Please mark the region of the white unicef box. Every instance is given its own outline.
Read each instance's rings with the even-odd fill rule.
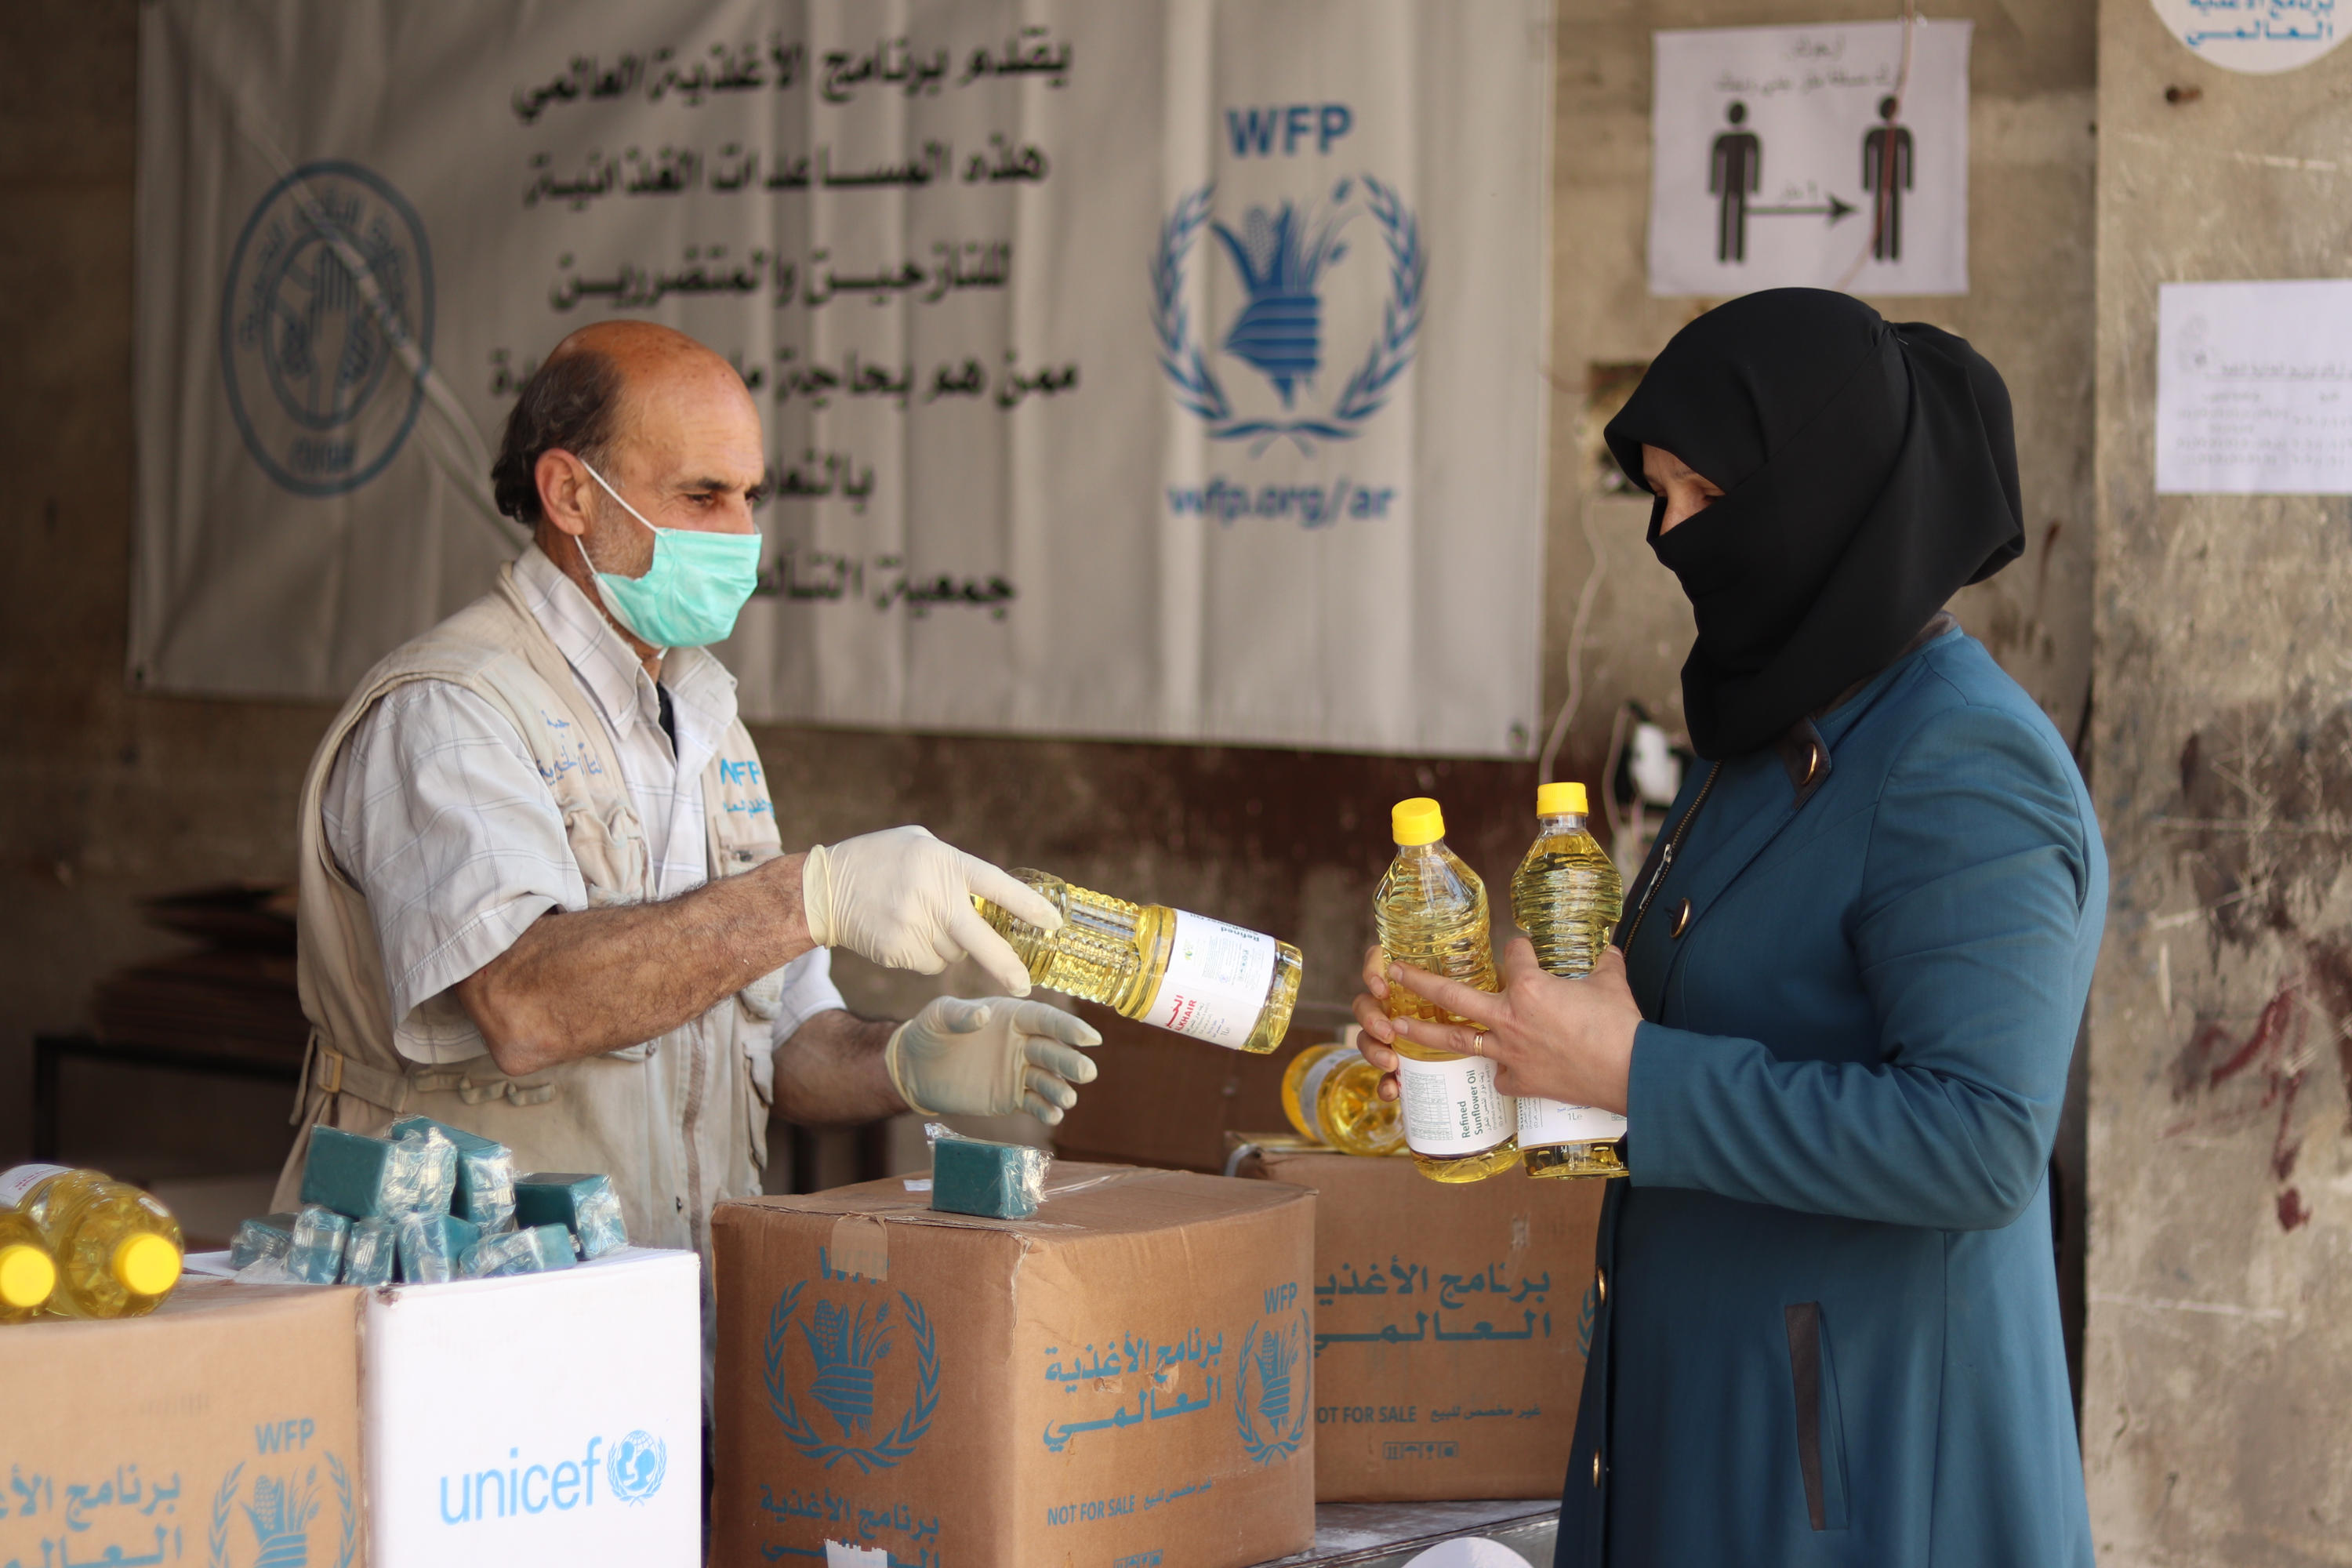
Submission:
[[[596,1564],[688,1568],[700,1561],[700,1265],[693,1253],[632,1248],[556,1273],[372,1290],[365,1308],[362,1376],[370,1546],[373,1568],[584,1568]]]

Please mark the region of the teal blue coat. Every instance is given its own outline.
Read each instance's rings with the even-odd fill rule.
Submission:
[[[1831,1564],[1864,1568],[2090,1568],[2093,1557],[2061,1330],[2045,1181],[2069,1065],[2103,926],[2107,869],[2091,802],[2059,733],[1975,639],[1952,630],[1903,658],[1819,722],[1810,783],[1806,740],[1726,763],[1641,917],[1630,902],[1619,936],[1643,1017],[1633,1049],[1628,1104],[1628,1180],[1610,1183],[1598,1243],[1600,1300],[1561,1515],[1559,1568]],[[1662,844],[1681,826],[1709,770],[1701,763],[1673,810]]]

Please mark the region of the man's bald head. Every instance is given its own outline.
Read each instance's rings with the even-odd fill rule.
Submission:
[[[740,435],[746,425],[757,440],[758,411],[737,372],[725,359],[687,334],[658,323],[619,319],[585,326],[562,340],[526,382],[507,423],[491,475],[496,503],[501,513],[534,527],[545,515],[538,480],[539,458],[551,450],[569,451],[609,474],[617,462],[619,447],[648,435],[667,444]],[[682,421],[694,432],[680,436]]]

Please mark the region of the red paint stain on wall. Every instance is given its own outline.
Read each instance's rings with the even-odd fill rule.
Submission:
[[[2221,1022],[2209,1020],[2200,1026],[2175,1062],[2175,1100],[2205,1100],[2235,1082],[2241,1087],[2166,1130],[2165,1137],[2194,1131],[2218,1131],[2274,1117],[2268,1166],[2274,1180],[2284,1184],[2294,1173],[2302,1140],[2294,1132],[2294,1109],[2309,1070],[2304,1051],[2309,1027],[2301,976],[2289,976],[2264,1006],[2252,1029],[2241,1039]],[[2283,1230],[2293,1231],[2312,1217],[2296,1188],[2285,1187],[2277,1196],[2277,1216]]]

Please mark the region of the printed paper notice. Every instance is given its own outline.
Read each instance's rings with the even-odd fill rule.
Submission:
[[[1780,286],[1848,287],[1861,295],[1963,294],[1968,290],[1967,249],[1969,22],[1919,22],[1908,38],[1902,22],[1657,32],[1654,36],[1653,164],[1648,267],[1652,294],[1726,297]]]
[[[2352,494],[2352,279],[2165,284],[2160,288],[2156,466],[2158,493]]]

